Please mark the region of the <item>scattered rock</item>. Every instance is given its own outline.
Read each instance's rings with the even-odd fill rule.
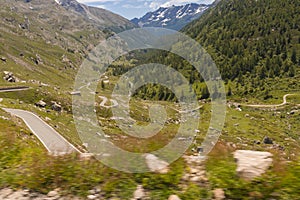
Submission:
[[[45,106],[46,108],[47,103],[42,100],[41,100],[35,104],[36,106],[44,108]]]
[[[292,115],[300,111],[298,110],[293,110],[291,111],[290,112],[291,116]]]
[[[268,152],[264,152],[245,150],[237,150],[234,154],[234,158],[236,159],[237,163],[237,167],[236,171],[238,175],[242,178],[246,180],[251,180],[257,177],[266,172],[266,171],[271,165],[273,161],[272,156],[274,156],[270,153]]]
[[[13,190],[9,188],[5,188],[5,189],[0,190],[0,198],[1,196],[0,200],[2,197],[4,199],[8,196],[14,192]]]
[[[95,195],[88,195],[87,198],[89,200],[93,200],[97,199],[97,196]]]
[[[7,58],[3,56],[1,56],[0,59],[1,61],[6,62],[7,60]]]
[[[273,140],[267,136],[263,139],[263,143],[266,144],[273,144]]]
[[[138,185],[136,190],[133,195],[134,195],[134,199],[137,200],[143,199],[145,196],[145,192],[142,186],[143,185]]]
[[[19,79],[16,78],[13,73],[8,71],[4,71],[4,73],[3,71],[4,75],[3,79],[9,82],[19,82]]]
[[[35,57],[30,57],[30,58],[36,65],[43,64],[43,60],[41,58],[37,53]]]
[[[92,195],[95,195],[96,193],[97,192],[93,189],[91,190],[89,190],[88,193]]]
[[[204,150],[203,147],[197,147],[197,153],[203,153]]]
[[[168,172],[169,171],[168,166],[169,164],[165,161],[159,159],[159,158],[152,154],[147,154],[145,155],[146,163],[147,165],[150,170],[150,171],[155,172],[161,173],[164,174]]]
[[[67,67],[74,68],[74,66],[72,62],[67,56],[63,55],[62,58],[62,62],[66,64]]]
[[[167,199],[170,200],[182,200],[176,195],[172,195]]]
[[[255,140],[254,143],[258,145],[262,144],[261,143],[260,141]]]
[[[81,153],[80,156],[80,160],[90,160],[94,155],[95,154],[89,153]]]
[[[24,23],[20,23],[22,24],[19,24],[19,27],[22,29],[28,29],[28,24]]]
[[[50,191],[47,195],[49,197],[55,197],[59,196],[59,194],[55,189],[54,191]]]
[[[52,107],[51,105],[52,110],[59,112],[63,111],[62,110],[61,104],[60,106],[58,103],[54,102],[52,102]]]
[[[189,181],[194,182],[200,184],[207,182],[206,173],[204,165],[204,158],[200,156],[196,156],[193,155],[189,156],[185,156],[183,157],[187,163],[187,164],[189,167],[191,169],[185,172],[182,178],[183,181]]]
[[[226,198],[225,195],[225,191],[224,193],[223,189],[217,189],[213,190],[214,199],[217,200],[222,200]]]
[[[43,61],[39,54],[36,54],[36,60],[37,64],[43,64]]]
[[[194,176],[190,178],[190,181],[195,182],[199,182],[203,179],[199,176]]]
[[[73,91],[71,92],[70,93],[70,94],[76,96],[74,95],[78,96],[81,96],[81,92],[79,91]]]
[[[199,170],[195,168],[191,168],[190,171],[191,174],[196,174],[200,171]]]
[[[15,199],[27,199],[29,198],[24,198],[22,191],[16,191],[5,198],[10,199],[12,200]]]

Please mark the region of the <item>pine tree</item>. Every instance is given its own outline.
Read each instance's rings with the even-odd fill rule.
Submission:
[[[230,84],[228,86],[227,96],[231,96],[232,94],[232,90]]]
[[[202,88],[201,93],[201,99],[208,99],[210,95],[209,92],[208,87],[206,85]]]
[[[288,74],[290,77],[294,77],[295,75],[295,67],[294,66],[290,66]]]
[[[296,51],[297,50],[293,49],[291,57],[291,61],[295,64],[297,64],[297,56]]]

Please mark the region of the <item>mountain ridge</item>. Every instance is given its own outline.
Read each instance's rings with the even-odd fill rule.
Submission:
[[[132,22],[138,26],[143,27],[161,27],[179,30],[192,21],[200,17],[206,9],[207,9],[212,5],[210,5],[191,3],[192,4],[188,4],[179,6],[161,7],[155,11],[146,13],[143,17],[139,18],[135,18],[130,21]]]
[[[90,20],[94,21],[96,23],[101,24],[105,24],[110,23],[115,25],[110,27],[114,32],[118,32],[135,27],[130,21],[110,11],[101,8],[89,6],[78,2],[75,0],[55,0],[56,3],[61,6],[68,10],[79,13],[80,14],[85,17],[86,17]]]
[[[60,0],[59,2],[54,0],[18,0],[14,1],[6,0],[1,0],[0,18],[0,55],[6,58],[5,61],[0,61],[0,73],[4,71],[9,71],[14,73],[19,79],[27,81],[31,80],[38,81],[43,81],[44,83],[58,85],[70,85],[81,62],[91,49],[103,40],[116,32],[126,30],[135,26],[126,19],[103,9],[89,7],[72,0]],[[88,15],[92,15],[93,19],[89,19]],[[0,82],[6,84],[3,79]]]

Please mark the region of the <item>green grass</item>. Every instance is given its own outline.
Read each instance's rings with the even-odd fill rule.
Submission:
[[[236,165],[231,154],[233,150],[224,146],[225,151],[218,151],[218,145],[209,157],[206,165],[209,176],[209,184],[202,186],[187,182],[185,189],[181,188],[181,183],[180,179],[186,168],[186,163],[181,159],[172,164],[169,173],[164,175],[150,173],[142,174],[127,174],[110,169],[96,160],[82,161],[75,155],[57,158],[49,156],[41,144],[27,129],[21,121],[16,119],[8,123],[0,119],[1,135],[0,142],[6,145],[1,145],[0,162],[0,168],[5,170],[0,172],[0,187],[8,186],[18,188],[28,188],[45,193],[58,187],[66,194],[71,193],[77,195],[87,195],[88,190],[98,186],[102,189],[105,199],[116,197],[123,199],[130,199],[137,185],[142,184],[152,199],[167,199],[170,194],[177,194],[182,199],[210,199],[212,195],[212,190],[216,188],[223,188],[228,198],[235,199],[260,199],[277,198],[277,194],[283,199],[297,199],[298,192],[296,184],[290,184],[289,179],[298,183],[300,175],[297,171],[299,167],[299,125],[300,113],[290,115],[286,114],[296,108],[294,104],[299,102],[299,96],[295,95],[287,98],[292,103],[275,111],[268,109],[258,109],[242,107],[242,112],[232,108],[227,108],[226,122],[220,140],[223,145],[229,142],[235,143],[238,149],[267,150],[275,154],[281,164],[276,165],[263,176],[253,182],[245,182],[239,179],[235,173]],[[77,146],[81,145],[73,120],[71,109],[71,95],[63,96],[58,94],[61,90],[57,91],[50,87],[38,87],[32,83],[32,90],[7,93],[0,93],[0,98],[4,98],[1,106],[24,109],[36,113],[44,119],[51,118],[47,122],[67,139]],[[97,107],[97,114],[102,127],[106,134],[110,135],[113,143],[122,148],[137,152],[149,152],[160,148],[173,138],[178,129],[178,125],[168,123],[161,132],[148,140],[138,140],[132,137],[122,138],[125,134],[117,128],[114,120],[109,119],[112,115],[110,109]],[[133,98],[130,103],[130,116],[137,120],[139,124],[146,125],[149,121],[148,106],[153,103],[161,105],[165,107],[169,118],[176,120],[181,116],[173,108],[177,108],[173,102],[150,101]],[[200,109],[201,117],[199,128],[200,132],[197,136],[197,143],[193,147],[201,144],[209,126],[211,105],[207,103]],[[269,149],[270,145],[260,145],[254,144],[255,139],[261,141],[265,134],[285,149]],[[98,88],[99,94],[109,98],[117,77],[113,77],[103,90]],[[279,95],[277,100],[274,94],[272,100],[260,101],[249,99],[248,103],[257,102],[262,104],[269,103],[280,103],[285,91],[275,91],[273,92]],[[62,103],[65,112],[59,114],[53,111],[46,112],[52,100]],[[33,104],[42,98],[49,105],[44,109],[36,108]],[[240,97],[233,96],[229,101],[241,101]],[[293,161],[290,165],[285,165],[283,161]],[[0,115],[7,116],[9,115],[1,110]],[[186,153],[191,154],[191,150]]]
[[[235,172],[236,164],[232,155],[232,150],[223,144],[219,144],[212,153],[206,164],[206,167],[209,175],[209,179],[212,188],[223,188],[228,199],[268,199],[272,198],[279,199],[298,199],[300,192],[295,188],[299,187],[299,160],[298,160],[291,164],[287,164],[282,161],[280,155],[275,154],[274,158],[273,167],[260,177],[252,181],[244,181],[238,178]]]

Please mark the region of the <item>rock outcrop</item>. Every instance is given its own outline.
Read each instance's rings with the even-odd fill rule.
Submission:
[[[59,112],[63,111],[62,110],[62,106],[56,102],[50,102],[53,104],[51,106],[52,110]]]
[[[134,195],[133,199],[135,200],[139,200],[143,199],[146,195],[145,196],[145,192],[142,186],[143,185],[138,185],[136,190],[133,195]]]
[[[190,182],[189,181],[199,184],[205,184],[208,180],[206,174],[205,166],[203,161],[204,161],[205,158],[202,158],[198,156],[191,155],[189,156],[185,156],[183,157],[185,160],[189,168],[184,174],[182,178],[182,180],[186,182],[186,181]]]
[[[42,107],[42,108],[46,107],[47,103],[42,100],[41,100],[36,103],[34,104],[38,107]]]
[[[182,200],[176,195],[172,195],[167,199],[170,200]]]
[[[146,154],[145,157],[146,163],[151,172],[157,172],[163,174],[167,173],[169,170],[168,166],[169,164],[165,161],[161,160],[156,156],[152,154]]]
[[[9,82],[19,82],[19,79],[15,77],[13,73],[8,71],[4,71],[4,73],[3,71],[4,75],[3,79]]]
[[[213,195],[215,200],[223,200],[227,197],[225,197],[225,193],[223,189],[218,188],[218,189],[213,190]]]
[[[246,180],[251,180],[262,175],[271,165],[273,161],[272,156],[273,156],[271,153],[267,152],[254,151],[246,150],[237,150],[234,154],[234,158],[236,159],[237,165],[237,172],[238,176]]]

